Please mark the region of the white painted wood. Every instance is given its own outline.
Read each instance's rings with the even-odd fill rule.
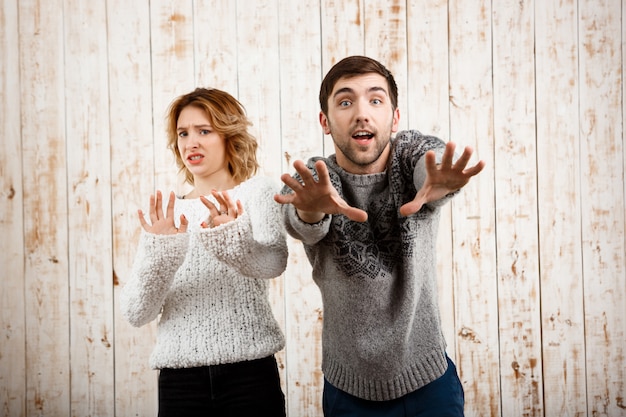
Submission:
[[[319,20],[319,7],[316,3],[296,2],[282,0],[278,2],[280,34],[279,44],[281,63],[279,70],[280,80],[280,105],[279,109],[281,129],[281,160],[278,164],[282,173],[294,173],[293,162],[298,159],[306,161],[309,157],[324,155],[322,130],[318,122],[319,106],[318,98],[321,76],[320,25],[311,23]],[[318,287],[313,283],[310,265],[300,242],[289,237],[290,261],[284,278],[286,351],[287,409],[289,417],[322,415],[321,403],[323,379],[321,369],[322,350],[321,335],[323,316],[321,298]]]
[[[626,294],[625,225],[625,201],[620,184],[624,181],[623,149],[624,145],[623,109],[622,96],[623,80],[620,37],[622,24],[620,20],[622,5],[617,0],[593,1],[579,0],[579,44],[581,140],[581,184],[582,250],[584,281],[585,339],[586,350],[588,415],[609,416],[625,416],[626,368],[623,364],[626,353],[626,317],[623,313]]]
[[[248,116],[253,124],[251,130],[256,136],[259,145],[257,156],[260,166],[259,174],[269,176],[275,180],[277,193],[280,189],[280,180],[282,156],[280,98],[280,76],[281,58],[279,45],[278,0],[268,0],[260,2],[236,1],[236,22],[241,22],[236,27],[237,32],[236,37],[224,40],[224,44],[229,44],[237,53],[235,62],[237,70],[236,74],[238,89],[238,98],[246,108]],[[286,319],[285,308],[284,281],[282,276],[272,280],[270,284],[270,300],[274,314],[284,332]],[[285,351],[284,349],[276,354],[283,391],[288,392]],[[220,73],[229,68],[215,68]]]
[[[194,73],[193,12],[192,1],[157,0],[150,2],[150,23],[151,31],[150,46],[152,66],[152,87],[154,134],[153,142],[155,163],[155,187],[167,194],[172,190],[179,194],[183,194],[190,188],[184,181],[184,176],[178,172],[173,154],[167,147],[166,125],[165,125],[168,108],[174,99],[193,90],[196,86],[196,78]],[[144,199],[146,206],[148,201],[145,195]]]
[[[538,214],[541,284],[542,346],[544,386],[550,387],[544,394],[545,416],[567,416],[586,415],[585,350],[583,296],[583,274],[581,252],[580,148],[578,108],[579,104],[577,38],[577,1],[547,1],[535,9],[537,141]]]
[[[400,110],[401,117],[410,129],[416,129],[425,134],[436,136],[445,141],[450,140],[449,115],[448,107],[449,99],[449,85],[448,72],[440,70],[448,67],[448,8],[447,1],[438,1],[414,0],[407,3],[407,45],[406,50],[408,71],[406,88],[402,88],[399,93],[406,98],[406,108]],[[437,249],[437,264],[439,299],[443,330],[447,343],[447,353],[456,363],[454,283],[452,243],[451,204],[447,204],[441,209]]]
[[[495,165],[495,179],[499,316],[500,328],[501,387],[503,399],[503,415],[543,416],[543,405],[540,308],[539,297],[539,263],[537,225],[536,127],[535,122],[534,48],[533,1],[511,1],[494,2],[492,12],[493,38],[500,40],[494,45],[493,58]]]
[[[456,351],[457,367],[465,392],[465,412],[467,416],[501,416],[501,408],[499,368],[498,298],[496,266],[496,249],[494,193],[494,121],[491,49],[492,42],[491,25],[491,1],[481,1],[470,4],[461,0],[448,2],[449,15],[450,139],[460,146],[472,146],[478,158],[486,161],[486,167],[452,200],[453,254],[457,344]]]
[[[146,0],[133,2],[113,0],[108,2],[107,11],[108,30],[110,125],[112,223],[113,233],[113,259],[115,340],[115,416],[155,416],[157,412],[157,371],[149,369],[148,360],[156,339],[156,321],[139,328],[132,327],[122,316],[119,309],[119,293],[130,277],[131,269],[141,229],[137,214],[138,209],[146,209],[149,197],[154,190],[154,163],[152,107],[151,86],[150,25],[150,2]]]
[[[365,14],[364,19],[364,28],[365,54],[384,64],[393,74],[399,90],[398,105],[399,109],[407,109],[407,42],[406,1],[396,0],[364,1]],[[398,129],[402,130],[408,127],[408,119],[401,116]]]
[[[4,1],[0,7],[0,49],[0,100],[0,139],[0,227],[0,235],[4,237],[0,242],[0,263],[3,269],[3,282],[0,288],[0,378],[0,415],[24,415],[26,406],[24,393],[26,385],[26,362],[24,352],[26,341],[26,327],[24,258],[24,220],[22,180],[22,163],[20,117],[20,84],[18,26],[18,1]]]
[[[323,78],[333,65],[347,56],[365,54],[365,46],[364,4],[363,0],[349,1],[321,0],[320,20],[321,30],[320,36],[321,42],[321,71],[316,93],[319,95],[319,87]],[[328,156],[334,153],[334,146],[330,135],[323,135],[324,156]],[[319,99],[318,102],[316,115],[320,112]]]
[[[235,97],[239,97],[238,78],[238,63],[237,34],[239,29],[247,31],[245,22],[237,18],[237,1],[209,0],[211,1],[193,2],[193,27],[194,31],[193,38],[194,49],[195,87],[216,88],[226,91]],[[240,53],[250,54],[255,50],[249,51],[244,50]]]
[[[68,163],[65,154],[66,147],[63,50],[64,50],[62,2],[51,1],[43,4],[18,2],[20,82],[20,97],[22,161],[28,163],[29,169],[22,171],[24,221],[24,309],[26,316],[26,343],[24,349],[24,358],[26,365],[26,415],[70,415],[70,341],[68,279],[69,275],[66,171]]]
[[[112,269],[110,157],[108,95],[102,93],[108,91],[107,63],[107,31],[104,4],[67,0],[63,7],[73,12],[64,14],[64,62],[66,125],[67,178],[69,279],[66,284],[69,294],[69,313],[67,320],[70,326],[71,415],[103,415],[108,413],[114,401],[113,302],[113,273]]]
[[[323,1],[311,3],[265,0],[256,3],[155,0],[135,2],[6,2],[0,8],[0,180],[3,281],[0,285],[0,415],[50,416],[63,415],[154,415],[156,411],[156,372],[147,368],[148,356],[154,343],[155,322],[140,329],[130,328],[117,313],[116,295],[128,275],[138,235],[136,208],[146,208],[151,191],[185,190],[166,144],[164,117],[171,100],[199,85],[219,87],[242,99],[259,136],[262,171],[273,177],[292,171],[293,160],[334,153],[332,141],[320,132],[318,93],[322,75],[343,56],[369,53],[394,71],[400,88],[402,124],[473,148],[488,165],[441,213],[438,266],[444,330],[465,388],[467,416],[543,415],[625,416],[626,289],[624,100],[625,12],[621,0],[509,1]],[[290,258],[286,274],[273,282],[271,299],[287,338],[287,348],[278,355],[290,416],[321,416],[321,301],[300,242],[289,240]]]

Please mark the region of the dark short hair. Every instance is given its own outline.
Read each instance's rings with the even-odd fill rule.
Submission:
[[[328,107],[328,100],[336,83],[342,78],[349,78],[360,75],[372,73],[377,73],[384,77],[387,81],[392,106],[395,111],[398,105],[398,89],[394,78],[390,71],[383,65],[379,62],[371,58],[364,56],[349,56],[339,61],[328,71],[321,84],[319,96],[320,106],[323,113],[327,115]]]

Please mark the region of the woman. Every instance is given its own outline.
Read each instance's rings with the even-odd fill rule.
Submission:
[[[142,211],[138,212],[142,231],[131,277],[121,292],[120,304],[123,315],[133,326],[141,326],[159,317],[156,345],[150,357],[151,368],[159,369],[159,416],[226,416],[249,415],[285,416],[285,403],[274,354],[284,347],[284,337],[273,315],[268,299],[268,279],[279,276],[286,268],[288,254],[279,205],[272,200],[278,187],[266,177],[257,176],[257,141],[248,131],[249,122],[242,105],[228,93],[215,89],[199,88],[174,100],[168,111],[168,148],[173,151],[178,166],[193,187],[186,195],[177,197],[171,192],[164,212],[161,192],[150,197],[149,222]]]

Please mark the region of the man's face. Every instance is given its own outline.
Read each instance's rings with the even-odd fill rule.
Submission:
[[[348,172],[356,174],[370,174],[384,171],[390,151],[390,138],[392,133],[398,131],[399,109],[393,109],[386,79],[379,74],[371,73],[348,78],[342,78],[336,83],[328,100],[328,114],[320,113],[320,122],[326,134],[330,134],[334,141],[337,163]]]

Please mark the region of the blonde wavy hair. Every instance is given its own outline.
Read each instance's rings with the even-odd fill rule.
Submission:
[[[166,118],[168,143],[167,147],[174,153],[179,172],[184,172],[186,183],[194,185],[193,176],[185,166],[178,147],[178,138],[177,125],[180,114],[185,107],[194,106],[204,111],[214,131],[225,139],[226,155],[228,162],[228,168],[235,181],[240,182],[247,180],[257,172],[259,166],[256,154],[258,146],[256,138],[248,131],[248,127],[252,125],[246,114],[245,109],[242,104],[229,93],[217,89],[197,88],[193,91],[178,97],[169,105]]]

